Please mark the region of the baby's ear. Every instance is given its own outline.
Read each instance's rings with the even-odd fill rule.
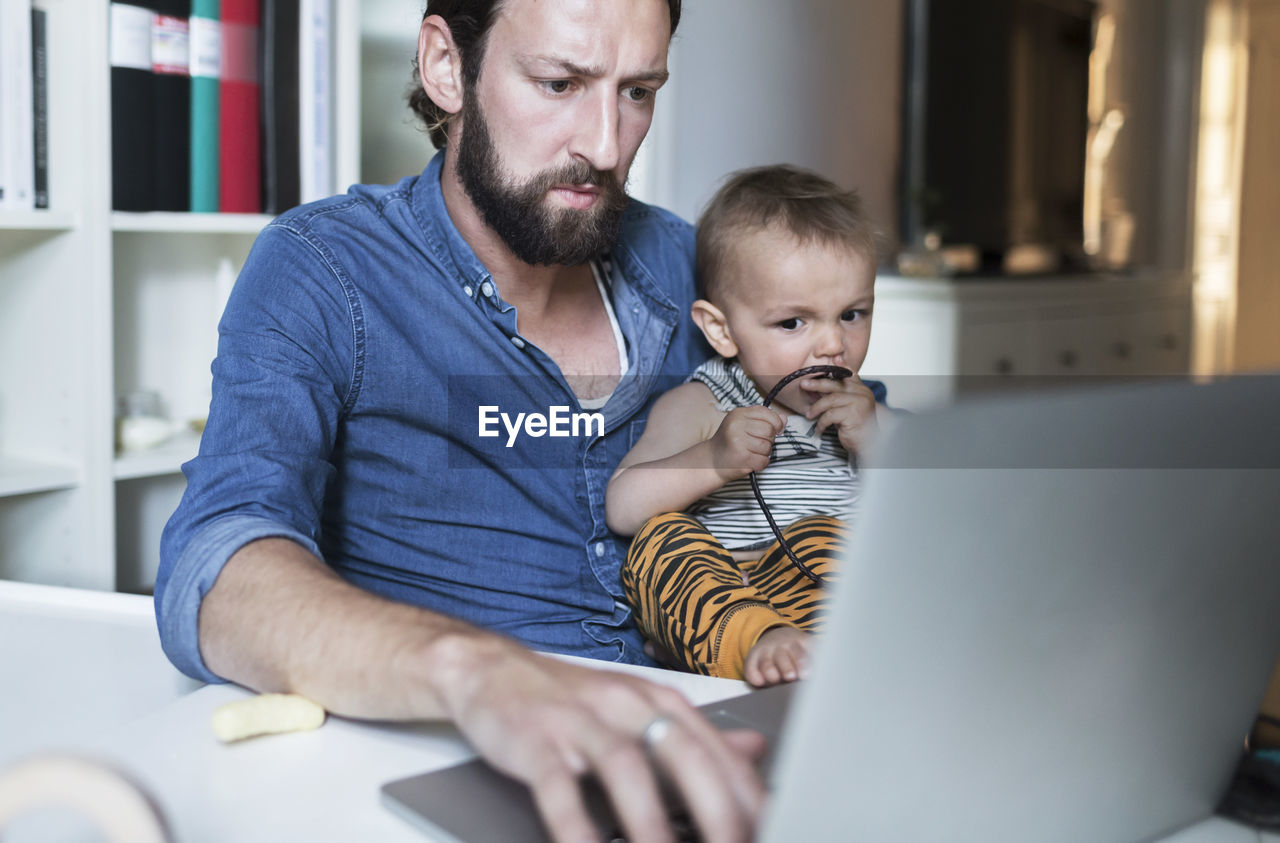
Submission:
[[[698,299],[692,304],[691,311],[692,317],[713,349],[723,358],[732,358],[737,355],[738,349],[733,339],[724,313],[712,303],[703,299]]]

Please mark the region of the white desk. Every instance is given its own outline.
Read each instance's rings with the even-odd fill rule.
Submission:
[[[474,755],[451,725],[385,725],[332,718],[319,730],[222,745],[213,738],[209,719],[218,705],[250,695],[234,686],[201,686],[175,672],[161,653],[149,599],[0,582],[0,675],[5,676],[6,693],[0,693],[0,769],[36,751],[58,750],[101,759],[128,773],[156,799],[178,841],[376,840],[421,843],[423,835],[380,805],[378,788],[387,781],[441,767]],[[748,688],[744,683],[641,668],[622,668],[679,687],[697,705],[741,694]],[[6,843],[46,840],[94,840],[81,825],[68,824],[65,818],[35,817],[21,823],[4,838]]]
[[[4,683],[0,698],[0,769],[36,750],[75,749],[100,732],[156,710],[202,686],[173,669],[160,649],[151,600],[146,597],[40,586],[0,581],[0,673]]]
[[[386,781],[447,765],[473,755],[452,727],[444,725],[383,725],[332,718],[318,731],[262,738],[224,747],[214,739],[208,722],[215,708],[248,693],[231,685],[199,687],[173,670],[160,652],[149,599],[0,583],[0,673],[6,680],[0,698],[0,768],[37,750],[65,750],[102,759],[127,772],[156,798],[178,841],[368,840],[419,843],[426,838],[380,805],[378,788]],[[743,693],[743,683],[638,668],[631,670],[680,687],[693,702],[701,704]],[[1169,839],[1167,843],[1280,843],[1280,835],[1265,835],[1213,818]],[[96,840],[85,828],[58,817],[36,816],[10,830],[5,842]]]

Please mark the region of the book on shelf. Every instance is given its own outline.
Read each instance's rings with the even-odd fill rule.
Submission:
[[[219,121],[220,195],[219,209],[224,212],[256,213],[261,211],[260,85],[258,44],[261,16],[260,0],[221,0],[222,46]]]
[[[113,209],[133,211],[167,210],[278,214],[300,203],[331,195],[333,188],[331,0],[139,0],[148,4],[111,2],[111,41]]]
[[[331,73],[332,49],[330,0],[299,0],[300,16],[299,50],[300,158],[300,201],[307,203],[333,194],[332,165],[332,121],[330,110],[332,95]]]
[[[110,40],[112,113],[112,208],[124,211],[188,211],[190,204],[190,83],[189,0],[151,0],[147,7],[123,3],[110,3]]]
[[[111,111],[112,208],[122,211],[147,211],[156,209],[154,202],[156,173],[153,167],[155,138],[151,128],[154,118],[154,109],[151,32],[153,13],[150,9],[123,3],[110,3],[109,36]]]
[[[34,112],[32,58],[32,8],[29,0],[3,0],[0,4],[0,115],[4,116],[0,123],[0,208],[7,210],[29,210],[34,208],[34,130]]]
[[[34,4],[31,11],[32,43],[33,116],[33,204],[36,209],[49,209],[49,122],[48,105],[47,10]]]
[[[190,43],[190,85],[191,89],[190,146],[190,210],[194,212],[217,212],[219,207],[219,83],[221,72],[221,29],[219,0],[192,0],[189,23]]]
[[[155,156],[153,165],[155,172],[154,209],[165,211],[188,211],[190,207],[190,56],[189,19],[191,0],[151,0],[155,14],[152,21],[152,65],[153,77]]]
[[[299,72],[300,16],[298,0],[262,0],[261,66],[262,78],[262,211],[271,214],[278,214],[300,203]]]

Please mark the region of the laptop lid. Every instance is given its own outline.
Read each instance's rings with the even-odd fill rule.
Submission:
[[[903,422],[866,475],[863,501],[849,555],[834,594],[832,620],[818,647],[812,680],[800,689],[783,737],[765,840],[1134,841],[1155,839],[1211,814],[1228,782],[1280,648],[1280,378],[1258,376],[1208,385],[1152,384],[977,404]]]

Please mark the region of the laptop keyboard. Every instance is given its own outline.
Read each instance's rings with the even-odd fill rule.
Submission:
[[[702,839],[690,815],[685,810],[671,814],[671,824],[674,839],[679,843],[701,843]],[[629,839],[621,829],[616,827],[604,837],[611,843],[628,843]]]

